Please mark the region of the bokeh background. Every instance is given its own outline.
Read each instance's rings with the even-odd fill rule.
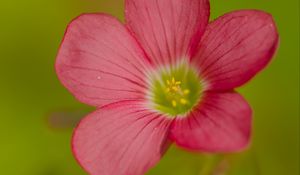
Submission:
[[[80,118],[93,109],[77,102],[65,88],[59,83],[54,70],[55,57],[66,27],[70,20],[82,13],[91,12],[106,12],[123,19],[124,0],[1,0],[0,5],[0,116],[0,174],[7,175],[84,175],[85,173],[78,165],[72,156],[70,142],[73,127]],[[167,153],[161,162],[147,174],[152,175],[199,175],[204,174],[255,175],[299,175],[299,0],[282,1],[252,0],[233,0],[229,1],[211,0],[212,19],[225,13],[237,9],[261,9],[273,14],[278,26],[281,39],[280,47],[275,58],[266,70],[261,73],[252,81],[238,90],[247,98],[254,110],[253,140],[251,148],[243,153],[213,156],[209,155],[190,153],[173,146]]]

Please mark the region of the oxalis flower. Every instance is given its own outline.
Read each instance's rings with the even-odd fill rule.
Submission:
[[[251,108],[241,95],[232,90],[244,84],[268,64],[276,49],[278,41],[278,36],[274,22],[270,14],[255,10],[244,10],[231,12],[209,23],[209,0],[126,0],[125,15],[126,21],[125,25],[113,17],[105,14],[84,14],[73,20],[68,27],[57,58],[56,69],[59,78],[63,84],[79,101],[97,107],[96,111],[90,114],[81,121],[74,132],[72,143],[73,152],[80,165],[89,173],[93,175],[141,175],[158,162],[166,150],[169,144],[173,142],[179,146],[193,151],[210,152],[230,152],[243,150],[249,144],[251,125]]]

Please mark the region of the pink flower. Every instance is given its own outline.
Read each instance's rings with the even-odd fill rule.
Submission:
[[[72,146],[75,157],[85,170],[93,175],[139,175],[143,174],[157,163],[168,147],[169,143],[173,142],[179,146],[190,150],[208,152],[229,152],[242,150],[249,145],[251,125],[251,109],[247,102],[237,93],[233,89],[246,83],[269,63],[277,47],[278,35],[272,16],[262,11],[252,10],[246,10],[231,12],[209,23],[209,0],[126,0],[126,25],[123,24],[113,17],[105,14],[84,14],[72,21],[67,30],[57,57],[56,68],[59,79],[70,92],[81,102],[97,107],[96,111],[90,114],[81,121],[75,131],[72,142]]]

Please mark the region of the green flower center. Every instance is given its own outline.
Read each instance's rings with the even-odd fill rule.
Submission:
[[[203,87],[201,80],[197,71],[187,63],[181,63],[181,64],[167,68],[163,68],[159,70],[154,74],[152,74],[150,82],[151,86],[149,93],[149,98],[151,102],[152,108],[170,116],[185,115],[194,108],[200,100]]]

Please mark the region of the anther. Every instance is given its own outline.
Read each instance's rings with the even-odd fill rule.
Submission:
[[[178,81],[174,84],[176,85],[180,85],[181,83],[181,81]]]
[[[188,89],[186,89],[182,92],[186,95],[190,93],[190,90]]]
[[[174,86],[171,88],[176,92],[179,90],[178,87]]]
[[[175,84],[175,79],[176,78],[172,77],[172,83]]]
[[[174,100],[172,100],[172,106],[175,107],[177,106],[177,102]]]
[[[170,92],[170,90],[172,89],[168,88],[167,87],[166,92]]]
[[[180,103],[184,105],[187,104],[187,100],[183,98],[181,98],[180,101]]]

